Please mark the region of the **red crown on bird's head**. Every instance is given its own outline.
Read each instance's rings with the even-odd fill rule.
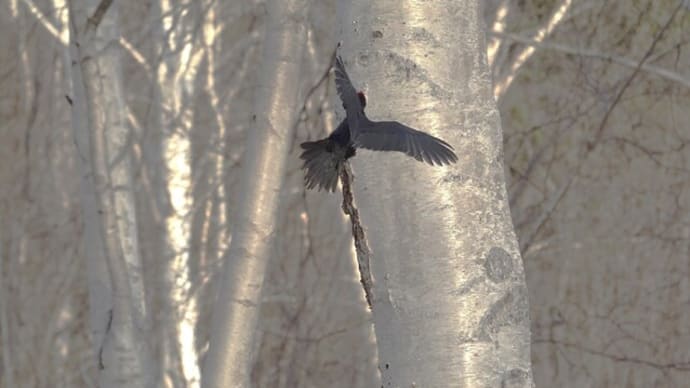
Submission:
[[[361,104],[363,108],[366,106],[366,97],[363,91],[359,91],[358,93],[357,91],[357,95]]]

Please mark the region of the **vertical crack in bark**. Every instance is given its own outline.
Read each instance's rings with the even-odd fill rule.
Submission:
[[[340,170],[340,177],[342,185],[343,198],[342,207],[344,213],[350,217],[352,232],[355,244],[358,267],[360,275],[360,281],[364,290],[367,303],[370,309],[372,308],[373,292],[373,280],[371,274],[370,261],[371,253],[369,248],[364,230],[362,226],[358,211],[354,203],[354,197],[351,186],[352,180],[352,172],[348,162],[344,162],[343,166]]]
[[[98,357],[99,369],[104,371],[105,365],[103,359],[103,354],[105,346],[105,343],[110,333],[112,327],[113,315],[113,309],[111,308],[108,312],[108,320],[106,326],[105,332],[99,348],[99,353]]]

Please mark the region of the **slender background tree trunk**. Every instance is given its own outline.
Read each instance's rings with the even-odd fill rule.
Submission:
[[[150,328],[143,282],[143,277],[138,242],[128,139],[132,136],[127,125],[121,85],[120,52],[117,42],[119,37],[117,3],[113,4],[109,1],[74,0],[69,2],[72,63],[73,119],[75,142],[82,173],[82,206],[85,228],[85,247],[89,263],[89,285],[95,353],[99,372],[99,385],[103,387],[127,386],[132,387],[148,387],[153,384],[155,375],[148,341]]]
[[[225,258],[224,271],[213,317],[209,352],[207,356],[202,385],[208,388],[239,387],[249,387],[255,352],[254,340],[259,317],[263,284],[268,263],[274,252],[273,245],[279,201],[289,148],[297,119],[302,54],[306,39],[305,11],[307,2],[303,0],[272,0],[267,3],[268,22],[264,51],[256,97],[252,131],[249,136],[246,151],[242,185],[243,190],[234,224],[232,240],[229,252]]]
[[[200,386],[200,374],[195,346],[197,299],[192,296],[191,268],[195,265],[189,262],[193,252],[190,248],[192,220],[194,213],[192,171],[194,165],[192,155],[192,138],[202,129],[193,127],[195,101],[199,94],[197,90],[197,78],[204,53],[202,37],[194,34],[199,22],[202,5],[197,1],[172,3],[167,0],[160,0],[155,3],[152,19],[156,26],[156,56],[160,59],[155,68],[156,79],[153,127],[149,129],[155,134],[155,145],[148,148],[149,158],[158,161],[150,166],[164,190],[158,190],[154,199],[161,216],[158,253],[155,257],[157,266],[156,277],[160,286],[155,299],[160,313],[156,315],[158,355],[157,359],[161,378],[172,386],[196,387]],[[176,7],[183,7],[187,12],[176,12]]]

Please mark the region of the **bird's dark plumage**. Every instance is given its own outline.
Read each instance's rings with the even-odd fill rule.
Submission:
[[[336,188],[339,175],[346,160],[355,155],[357,147],[377,151],[398,151],[431,165],[441,165],[455,163],[457,158],[451,145],[442,140],[394,121],[375,122],[368,119],[365,114],[366,98],[362,92],[357,92],[353,86],[343,64],[342,60],[338,55],[335,65],[335,78],[336,88],[345,109],[347,116],[327,138],[312,142],[305,142],[300,145],[303,151],[300,158],[304,160],[305,180],[307,189],[317,188],[333,192]]]

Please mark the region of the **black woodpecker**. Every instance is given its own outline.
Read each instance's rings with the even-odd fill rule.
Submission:
[[[364,93],[355,91],[341,59],[338,55],[335,64],[335,78],[336,88],[347,116],[327,138],[311,142],[305,142],[300,145],[303,151],[300,157],[304,160],[305,184],[308,189],[318,188],[333,192],[336,188],[339,175],[345,161],[356,154],[356,149],[361,148],[378,151],[395,151],[402,152],[421,162],[425,162],[431,165],[441,165],[455,163],[457,159],[452,146],[445,141],[404,125],[396,121],[370,121],[363,112],[367,102]]]

